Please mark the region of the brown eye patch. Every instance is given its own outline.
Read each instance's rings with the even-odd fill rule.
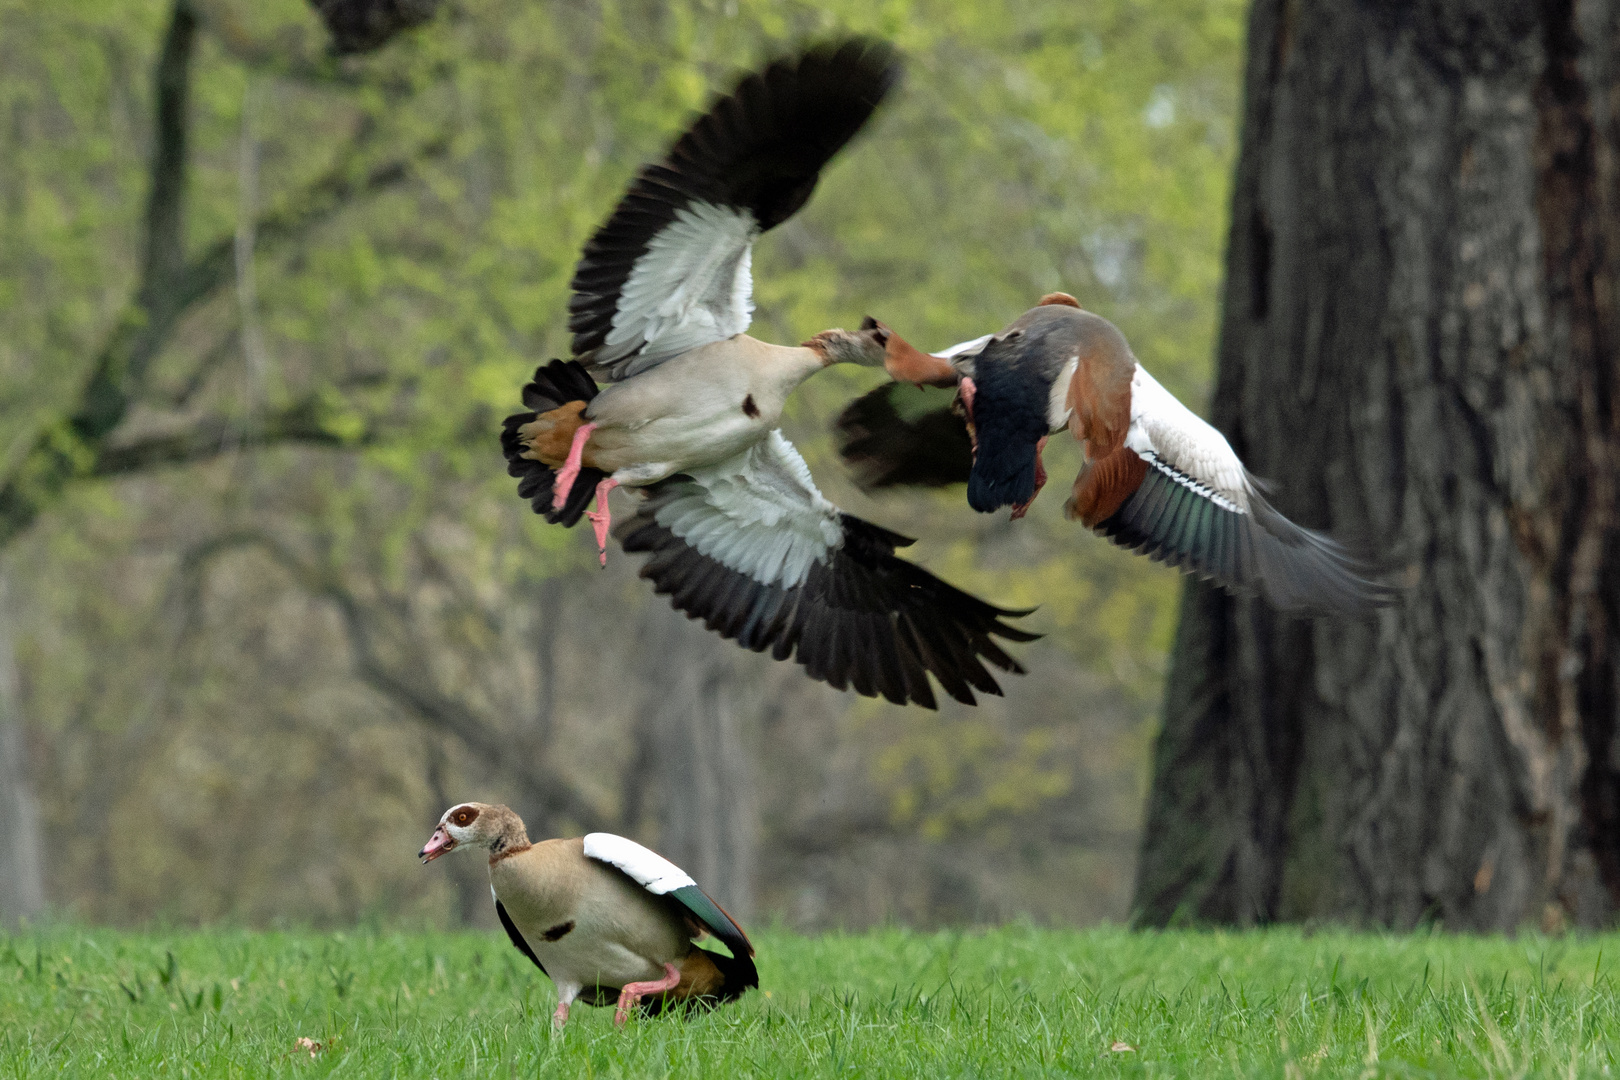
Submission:
[[[464,827],[474,821],[477,817],[479,813],[478,809],[471,807],[461,807],[454,812],[451,819],[454,824]]]

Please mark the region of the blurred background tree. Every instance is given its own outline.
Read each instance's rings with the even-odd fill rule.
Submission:
[[[358,55],[337,55],[316,10],[299,0],[94,0],[48,5],[0,0],[0,685],[0,915],[53,907],[81,918],[343,922],[367,916],[487,921],[479,866],[422,874],[411,856],[445,804],[472,797],[510,801],[539,836],[607,826],[650,842],[695,871],[741,914],[777,913],[795,925],[1124,918],[1130,903],[1149,748],[1177,603],[1175,577],[1079,532],[1044,501],[1021,527],[971,514],[957,495],[862,498],[830,460],[827,420],[877,373],[828,373],[795,399],[789,425],[830,496],[852,511],[917,536],[920,562],[1004,604],[1041,604],[1031,623],[1049,637],[1021,652],[1032,673],[978,709],[905,710],[840,694],[707,634],[665,608],[617,553],[599,573],[587,537],[546,527],[515,497],[494,434],[535,364],[566,352],[566,287],[578,250],[635,170],[738,73],[806,38],[856,30],[895,39],[908,58],[908,78],[893,104],[830,170],[808,210],[761,242],[755,333],[787,343],[871,313],[932,348],[994,329],[1046,291],[1064,288],[1120,324],[1160,379],[1196,403],[1207,390],[1242,44],[1239,0],[837,3],[449,0],[426,22]]]

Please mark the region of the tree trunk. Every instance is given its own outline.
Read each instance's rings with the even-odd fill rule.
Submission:
[[[1365,549],[1404,590],[1399,604],[1362,623],[1288,621],[1255,602],[1188,585],[1171,673],[1139,871],[1136,905],[1144,921],[1205,920],[1232,923],[1317,918],[1406,928],[1428,918],[1471,930],[1606,923],[1620,897],[1620,773],[1614,737],[1620,691],[1620,532],[1615,515],[1620,448],[1614,410],[1620,246],[1620,119],[1615,116],[1620,3],[1564,0],[1256,0],[1251,19],[1242,137],[1234,196],[1213,418],[1253,470],[1274,480],[1280,508]]]
[[[638,772],[649,779],[656,794],[639,805],[652,811],[657,824],[659,852],[687,871],[702,887],[739,919],[747,919],[754,910],[754,864],[758,829],[753,760],[744,718],[756,712],[752,680],[745,674],[750,657],[739,653],[734,644],[719,638],[658,600],[646,609],[642,653],[658,668],[644,680],[653,690],[644,707],[642,722],[650,758]]]
[[[0,570],[0,928],[8,928],[43,911],[45,904],[42,831],[37,805],[30,786],[23,724],[20,713],[20,692],[12,636],[12,621],[4,574]]]

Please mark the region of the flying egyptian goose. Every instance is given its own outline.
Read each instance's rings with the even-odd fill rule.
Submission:
[[[1367,580],[1335,540],[1293,524],[1271,506],[1223,436],[1166,391],[1137,361],[1120,330],[1064,293],[1053,293],[1002,330],[934,354],[923,354],[879,322],[867,322],[917,386],[956,386],[951,406],[917,407],[916,392],[896,381],[854,401],[838,419],[842,455],[868,490],[902,484],[942,485],[966,480],[968,504],[982,513],[1010,505],[1014,519],[1022,516],[1047,479],[1040,455],[1049,435],[1066,428],[1084,445],[1085,462],[1065,507],[1065,514],[1123,546],[1215,581],[1232,592],[1258,592],[1278,610],[1350,616],[1390,600],[1389,589]]]
[[[752,244],[807,202],[822,167],[859,130],[899,77],[899,64],[887,44],[858,40],[816,48],[749,76],[693,124],[662,160],[643,168],[612,215],[587,244],[573,279],[570,322],[575,360],[542,366],[522,394],[527,411],[506,419],[502,445],[519,490],[549,522],[575,525],[594,493],[597,509],[590,515],[605,565],[609,492],[622,484],[642,496],[637,512],[615,532],[625,550],[652,555],[640,571],[675,607],[746,648],[799,661],[812,678],[898,703],[936,704],[928,673],[955,699],[974,704],[974,691],[1001,693],[983,662],[1017,674],[1024,671],[992,638],[1027,642],[1035,637],[1000,620],[1025,614],[988,605],[893,555],[912,540],[843,513],[819,492],[802,457],[778,429],[786,397],[804,380],[832,362],[884,365],[896,379],[912,377],[902,355],[891,361],[875,329],[825,331],[796,348],[750,338]]]
[[[734,920],[673,863],[629,839],[608,833],[530,843],[521,818],[506,806],[469,802],[448,809],[419,855],[425,864],[462,845],[489,851],[489,877],[498,917],[514,946],[555,982],[559,998],[553,1020],[558,1029],[566,1023],[572,1001],[581,998],[594,1006],[616,1001],[615,1024],[621,1026],[638,1002],[649,1016],[671,1005],[718,1004],[736,999],[759,983],[750,941]],[[729,957],[696,946],[693,940],[710,933],[732,951]]]

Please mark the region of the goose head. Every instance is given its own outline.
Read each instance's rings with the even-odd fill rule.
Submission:
[[[518,846],[528,846],[527,836],[521,819],[506,806],[469,802],[453,806],[444,813],[430,838],[418,854],[424,864],[460,846],[484,847],[494,854]]]
[[[909,382],[919,386],[926,385],[945,387],[956,386],[960,374],[948,359],[923,352],[912,345],[884,324],[868,316],[862,323],[862,333],[872,335],[883,349],[882,363],[891,378],[898,382]]]

